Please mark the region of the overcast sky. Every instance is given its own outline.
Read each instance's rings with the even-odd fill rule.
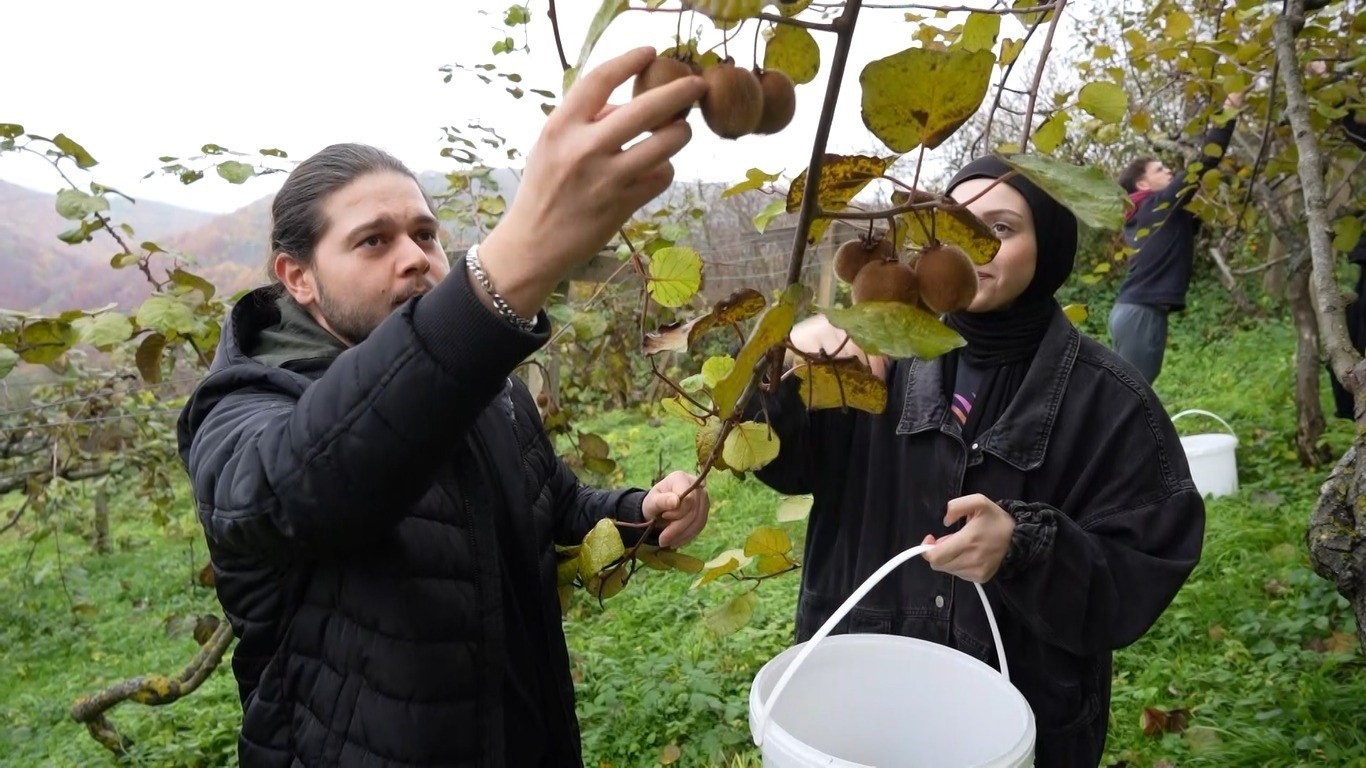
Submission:
[[[155,0],[122,3],[68,0],[59,4],[7,3],[0,32],[0,122],[19,122],[30,132],[50,136],[62,131],[85,146],[99,161],[91,177],[131,195],[209,211],[228,212],[274,191],[284,178],[279,173],[234,186],[212,175],[188,187],[166,176],[143,180],[161,155],[190,156],[209,141],[238,151],[277,147],[299,160],[335,141],[361,141],[388,149],[416,170],[451,170],[459,166],[440,156],[444,127],[480,119],[522,150],[530,148],[544,119],[535,96],[518,100],[465,74],[446,84],[438,68],[451,63],[494,63],[524,76],[523,87],[559,91],[560,71],[543,0],[530,2],[532,23],[515,34],[519,43],[529,34],[531,55],[492,55],[509,0],[397,0],[369,4],[299,0],[244,0],[232,4]],[[680,178],[738,181],[749,166],[793,175],[806,166],[834,38],[817,32],[824,54],[818,79],[798,88],[798,115],[790,127],[776,136],[721,140],[707,131],[699,113],[693,113],[694,141],[676,160]],[[863,11],[830,144],[831,151],[885,151],[861,123],[857,77],[866,62],[911,46],[914,26],[901,23],[902,11]],[[670,45],[677,15],[630,13],[618,19],[595,49],[589,66],[637,44]],[[61,182],[41,160],[0,154],[0,179],[53,192]],[[562,30],[571,64],[575,59],[597,0],[559,0]],[[746,31],[729,49],[741,64],[751,63],[752,35]],[[1014,20],[1008,20],[1002,35],[1021,37]],[[704,45],[720,40],[708,21],[708,31]],[[629,83],[618,96],[629,97]]]

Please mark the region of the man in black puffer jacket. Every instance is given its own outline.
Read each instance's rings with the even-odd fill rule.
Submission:
[[[575,544],[603,517],[629,524],[653,521],[661,546],[686,545],[706,524],[706,490],[683,494],[696,478],[676,471],[651,489],[604,492],[585,488],[556,456],[528,392],[510,372],[549,338],[545,298],[572,268],[596,254],[633,212],[667,188],[673,173],[670,159],[691,137],[686,122],[667,120],[704,93],[701,77],[675,81],[611,110],[605,104],[612,91],[651,62],[654,51],[638,48],[584,75],[551,117],[530,156],[521,188],[502,223],[453,270],[440,246],[434,208],[407,167],[379,150],[355,144],[333,145],[297,166],[273,201],[272,285],[246,295],[233,308],[211,369],[181,414],[177,435],[211,553],[219,598],[239,640],[232,659],[244,713],[238,753],[242,766],[582,766],[572,683],[556,591],[554,543]],[[621,146],[667,122],[625,151]],[[625,525],[627,543],[642,529]]]

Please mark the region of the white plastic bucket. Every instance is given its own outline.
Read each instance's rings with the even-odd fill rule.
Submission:
[[[886,634],[851,634],[826,637],[847,612],[891,570],[934,546],[920,545],[897,555],[866,580],[807,642],[788,648],[761,668],[750,690],[749,720],[753,740],[760,748],[765,768],[908,768],[919,766],[954,768],[1025,768],[1034,764],[1035,718],[1025,698],[1011,685],[999,632],[984,590],[975,584],[988,615],[1002,672],[966,654],[932,642]]]
[[[1189,415],[1202,415],[1210,417],[1222,424],[1228,433],[1205,433],[1179,437],[1194,481],[1200,495],[1217,497],[1235,494],[1238,489],[1238,481],[1235,451],[1238,441],[1235,433],[1225,420],[1213,413],[1196,409],[1189,409],[1172,416],[1172,422]]]

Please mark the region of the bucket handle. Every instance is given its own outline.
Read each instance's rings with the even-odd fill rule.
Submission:
[[[934,548],[934,544],[920,544],[900,553],[885,563],[859,586],[821,627],[804,646],[790,665],[786,668],[766,701],[762,702],[757,717],[755,733],[755,745],[761,748],[772,707],[797,669],[814,649],[859,601],[890,572],[905,562]],[[1008,667],[998,626],[984,590],[980,584],[973,582],[974,586],[979,594],[988,619],[999,661],[1002,676],[1009,682]]]
[[[1208,416],[1214,419],[1223,425],[1230,435],[1237,439],[1237,434],[1227,422],[1219,416],[1211,412],[1198,409],[1187,409],[1171,417],[1170,421],[1174,423],[1179,419],[1185,416],[1198,414]]]

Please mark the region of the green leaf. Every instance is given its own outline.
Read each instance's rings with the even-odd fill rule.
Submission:
[[[757,323],[755,329],[741,349],[732,372],[713,388],[713,400],[722,417],[728,417],[738,404],[739,399],[751,379],[755,367],[761,358],[773,347],[784,342],[794,324],[798,305],[806,300],[807,290],[799,284],[789,288],[778,303],[766,310]]]
[[[962,49],[971,52],[984,50],[989,51],[993,48],[1000,30],[1001,18],[1000,14],[989,14],[972,12],[965,23],[958,44]]]
[[[844,359],[834,361],[802,364],[794,372],[802,382],[799,390],[802,399],[809,410],[847,407],[874,414],[880,414],[885,410],[887,399],[887,387],[883,380],[869,372],[861,362],[853,359]]]
[[[860,73],[863,121],[872,133],[895,152],[903,153],[922,145],[932,150],[949,137],[978,110],[986,94],[995,57],[989,50],[972,51],[953,49],[945,51],[922,48],[911,48],[871,62]]]
[[[65,219],[74,220],[80,220],[94,213],[110,210],[108,200],[102,196],[93,195],[74,189],[63,189],[58,192],[56,199],[56,212]]]
[[[145,301],[137,310],[136,321],[139,327],[155,331],[169,337],[176,335],[190,335],[196,331],[199,324],[190,307],[182,302],[168,296],[153,296]]]
[[[529,13],[527,7],[523,5],[513,5],[507,9],[504,20],[504,24],[509,27],[527,24],[530,19]]]
[[[674,246],[662,248],[651,256],[649,267],[650,278],[647,287],[650,294],[656,302],[665,307],[674,308],[685,305],[695,296],[701,285],[702,267],[701,257],[691,248]]]
[[[0,138],[9,139],[17,138],[25,132],[23,126],[18,124],[0,123]]]
[[[79,335],[80,342],[93,346],[100,350],[105,351],[128,340],[135,330],[127,317],[115,312],[105,312],[100,314],[75,320],[73,324]]]
[[[814,500],[811,495],[785,497],[778,507],[776,516],[777,522],[782,523],[799,522],[808,519]]]
[[[8,347],[0,346],[0,379],[4,379],[17,365],[21,357]]]
[[[166,344],[166,339],[161,333],[153,333],[144,338],[137,350],[135,356],[136,365],[145,383],[152,385],[159,384],[162,378],[161,369],[161,357]]]
[[[755,557],[765,555],[784,555],[792,550],[792,542],[786,530],[774,527],[760,527],[752,532],[747,539],[744,550],[745,555]]]
[[[625,549],[620,533],[613,520],[609,518],[602,518],[584,538],[579,556],[579,574],[586,581],[625,555]]]
[[[212,299],[215,293],[215,288],[213,284],[202,277],[189,272],[180,268],[175,268],[169,276],[172,283],[188,290],[197,290],[202,294],[204,302]]]
[[[79,168],[87,169],[97,164],[96,160],[79,144],[64,134],[58,134],[52,141],[60,150],[73,158]]]
[[[779,455],[780,441],[769,425],[752,422],[746,422],[738,425],[730,431],[725,440],[722,451],[722,457],[730,468],[739,472],[757,470],[774,460]]]
[[[1107,230],[1119,230],[1124,224],[1124,213],[1128,198],[1122,187],[1098,168],[1076,166],[1057,159],[1036,155],[1014,154],[1001,157],[1005,162],[1028,178],[1056,200],[1074,213],[1080,221],[1092,227]]]
[[[110,266],[116,269],[122,269],[135,264],[139,263],[139,258],[136,254],[128,253],[120,253],[111,258]]]
[[[738,183],[724,190],[721,196],[723,199],[737,195],[747,191],[756,190],[762,188],[763,184],[775,181],[780,178],[780,174],[771,174],[756,168],[751,168],[746,171],[746,180]]]
[[[831,324],[847,332],[856,344],[868,354],[902,358],[917,357],[928,360],[965,345],[965,341],[959,334],[925,311],[899,302],[861,302],[848,309],[837,307],[818,310],[826,315]]]
[[[610,448],[607,442],[600,436],[596,434],[586,433],[581,433],[578,439],[578,445],[581,452],[585,457],[604,459],[608,457],[610,452]]]
[[[707,387],[712,388],[732,373],[735,366],[735,360],[728,355],[710,357],[702,365],[702,378]]]
[[[1066,125],[1070,117],[1065,111],[1058,111],[1042,124],[1032,137],[1032,142],[1035,148],[1046,154],[1051,154],[1066,136]]]
[[[881,177],[898,158],[894,156],[880,157],[865,155],[852,155],[848,156],[826,153],[823,159],[817,190],[817,199],[822,208],[832,211],[842,210],[868,183]],[[804,169],[794,180],[789,189],[786,202],[786,211],[791,212],[799,211],[804,200],[808,174]],[[830,219],[818,219],[812,222],[808,234],[808,243],[819,242],[830,223]]]
[[[709,613],[706,617],[705,622],[709,629],[718,636],[723,636],[732,634],[747,625],[752,619],[757,600],[755,592],[751,590],[743,593],[732,598],[719,608]]]
[[[254,168],[249,164],[233,160],[228,160],[217,165],[216,169],[219,176],[231,183],[236,184],[240,184],[251,178],[255,173]]]
[[[1024,46],[1024,40],[1007,38],[1002,43],[1001,50],[1000,63],[1002,67],[1007,67],[1014,63]]]
[[[695,437],[695,447],[699,467],[704,466],[711,456],[716,447],[723,424],[719,421],[714,419],[708,419],[698,427]],[[724,457],[718,452],[713,466],[717,469],[725,469]]]
[[[782,199],[772,200],[763,210],[754,216],[753,220],[756,230],[760,233],[765,232],[766,228],[772,219],[786,212],[786,200]]]
[[[812,34],[805,28],[788,25],[779,25],[772,37],[766,44],[763,63],[764,69],[773,69],[783,72],[797,85],[808,83],[816,79],[820,66],[820,49]]]
[[[594,47],[602,35],[615,18],[628,8],[627,0],[602,0],[601,4],[591,20],[575,66],[566,71],[563,80],[563,93],[567,93],[587,62]]]
[[[26,324],[19,332],[15,351],[19,353],[20,358],[26,362],[43,365],[51,364],[79,340],[78,333],[69,323],[48,319]]]
[[[1121,86],[1110,82],[1091,82],[1081,88],[1078,95],[1078,105],[1088,113],[1106,123],[1117,123],[1124,119],[1129,103],[1128,95]]]

